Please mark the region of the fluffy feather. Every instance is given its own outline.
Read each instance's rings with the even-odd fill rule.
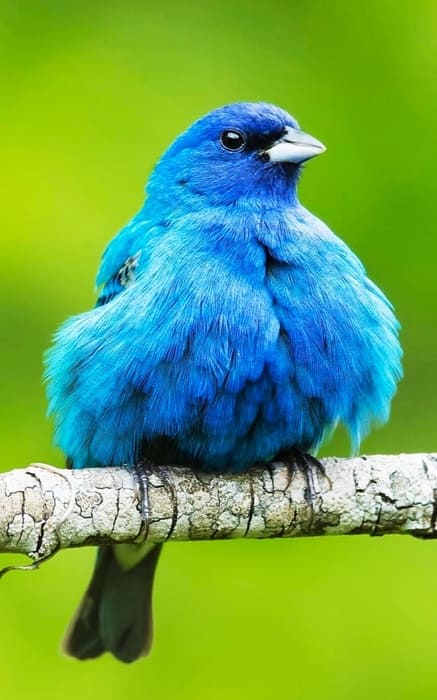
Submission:
[[[58,332],[47,358],[49,411],[55,418],[55,438],[77,468],[93,465],[134,464],[141,456],[159,453],[159,446],[166,445],[173,458],[209,470],[242,471],[287,449],[315,450],[340,422],[349,430],[354,451],[374,423],[385,422],[401,371],[401,351],[398,339],[399,325],[385,296],[367,277],[364,268],[347,246],[298,202],[296,191],[300,165],[268,162],[260,158],[260,144],[273,143],[285,128],[298,126],[289,114],[271,105],[239,103],[216,110],[191,126],[165,153],[150,178],[145,206],[110,244],[104,254],[97,281],[102,287],[98,308],[68,320]],[[248,146],[240,153],[228,152],[220,144],[220,133],[233,128],[247,135]]]

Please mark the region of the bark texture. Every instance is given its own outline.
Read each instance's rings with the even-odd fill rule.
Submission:
[[[288,466],[278,462],[242,475],[196,474],[188,468],[144,466],[141,472],[122,468],[87,469],[71,471],[40,464],[0,474],[0,551],[25,553],[34,561],[50,556],[60,548],[123,542],[241,538],[260,538],[347,534],[411,534],[423,537],[437,537],[437,454],[405,454],[393,456],[366,456],[350,459],[328,458],[322,461],[325,473],[313,466],[308,473],[294,465]]]

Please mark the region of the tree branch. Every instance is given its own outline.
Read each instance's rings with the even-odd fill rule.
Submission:
[[[411,534],[424,537],[437,537],[437,454],[415,454],[411,455],[362,457],[351,459],[328,458],[322,461],[326,474],[312,467],[307,476],[296,466],[290,467],[277,463],[239,475],[196,474],[188,468],[168,467],[143,467],[141,471],[118,468],[63,470],[40,464],[0,474],[0,552],[22,552],[36,561],[49,556],[61,548],[110,543],[177,540],[286,537],[343,534]]]

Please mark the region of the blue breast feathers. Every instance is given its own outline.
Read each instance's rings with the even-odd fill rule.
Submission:
[[[147,250],[141,249],[135,263],[135,277],[104,305],[68,321],[59,331],[46,361],[51,413],[55,415],[56,439],[78,467],[136,462],[143,444],[163,436],[174,440],[181,456],[194,459],[206,469],[243,470],[255,462],[264,461],[286,448],[315,449],[340,421],[348,427],[354,451],[374,421],[385,422],[401,371],[397,324],[387,298],[367,279],[363,267],[351,251],[320,222],[301,207],[293,207],[284,215],[268,211],[263,217],[242,217],[238,225],[222,211],[209,212],[208,237],[204,237],[206,213],[200,212],[174,222],[171,227],[156,226],[146,232]],[[137,254],[130,242],[114,260],[122,268],[128,257]],[[113,261],[108,278],[117,277]]]

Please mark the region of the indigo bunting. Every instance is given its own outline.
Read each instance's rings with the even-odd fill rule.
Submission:
[[[373,423],[386,421],[401,372],[401,350],[398,338],[399,326],[387,297],[367,278],[363,265],[348,247],[297,201],[297,182],[303,163],[326,150],[319,141],[300,130],[294,118],[280,108],[266,103],[236,103],[217,109],[194,123],[170,145],[150,175],[145,205],[106,247],[96,281],[101,289],[96,308],[68,320],[58,331],[46,361],[50,415],[54,415],[56,440],[74,468],[115,465],[134,465],[140,460],[187,465],[199,470],[240,472],[292,449],[304,453],[316,450],[340,422],[347,427],[355,451]],[[127,663],[148,652],[152,636],[151,597],[153,578],[161,547],[147,544],[100,548],[92,580],[67,636],[66,651],[79,658],[96,657],[106,650]]]

